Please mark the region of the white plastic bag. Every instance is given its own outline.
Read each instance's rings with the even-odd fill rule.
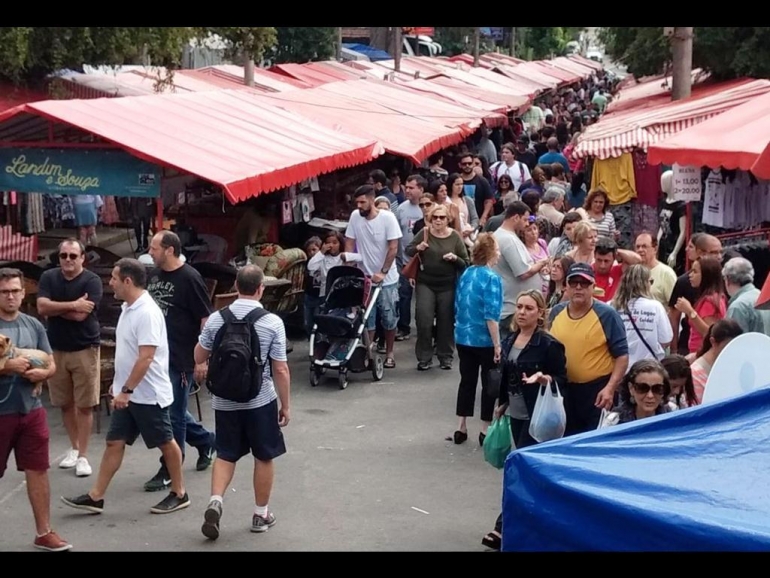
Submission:
[[[539,390],[529,429],[530,436],[538,442],[546,442],[563,437],[566,427],[566,413],[564,407],[564,400],[555,382],[551,381],[549,385],[542,385]]]

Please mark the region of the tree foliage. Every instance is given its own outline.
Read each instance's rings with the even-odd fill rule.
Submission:
[[[522,39],[524,49],[531,49],[531,54],[530,58],[534,60],[548,59],[552,55],[559,56],[563,54],[567,43],[572,39],[567,34],[564,28],[560,27],[528,27],[524,32]]]
[[[696,27],[694,31],[693,50],[693,68],[702,68],[711,72],[716,78],[725,79],[747,76],[758,78],[770,78],[770,27]],[[661,73],[672,58],[668,40],[664,37],[662,28],[634,27],[611,27],[600,30],[600,38],[605,45],[607,53],[615,60],[626,65],[630,73],[641,76]]]
[[[229,44],[228,55],[232,57],[237,56],[246,56],[259,63],[269,50],[275,45],[277,38],[276,29],[272,27],[208,27],[196,30],[198,35],[209,34],[216,34]]]
[[[289,62],[300,63],[315,61],[328,60],[334,56],[336,49],[335,45],[337,36],[336,28],[332,27],[276,27],[276,41],[273,53],[273,58],[277,64]]]

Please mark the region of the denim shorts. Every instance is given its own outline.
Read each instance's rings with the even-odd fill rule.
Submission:
[[[398,302],[399,298],[398,289],[398,283],[394,283],[389,285],[381,287],[375,308],[372,311],[366,323],[366,328],[371,331],[375,331],[378,311],[383,329],[387,331],[396,329],[399,317],[398,308]]]

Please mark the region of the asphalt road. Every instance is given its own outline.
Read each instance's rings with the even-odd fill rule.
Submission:
[[[384,380],[374,384],[369,373],[353,375],[347,390],[340,390],[334,377],[311,389],[308,378],[307,345],[297,340],[290,361],[292,372],[292,421],[284,431],[289,452],[276,461],[276,480],[270,505],[279,522],[265,534],[250,534],[249,527],[254,504],[251,480],[253,468],[250,458],[239,461],[233,485],[225,497],[220,539],[209,543],[199,531],[209,495],[210,472],[196,472],[193,465],[198,453],[190,447],[184,471],[192,504],[188,509],[168,515],[153,515],[149,511],[165,494],[143,492],[142,485],[157,471],[159,451],[145,449],[140,440],[126,452],[124,462],[107,493],[104,514],[92,515],[64,507],[58,497],[82,494],[90,488],[100,461],[109,417],[103,416],[101,434],[94,433],[90,458],[95,474],[90,478],[76,478],[73,471],[55,467],[69,445],[58,411],[49,411],[52,467],[50,473],[53,527],[79,551],[261,551],[484,551],[479,540],[493,525],[500,506],[502,473],[485,463],[477,441],[479,420],[469,422],[469,440],[459,447],[443,439],[455,430],[454,406],[459,376],[458,370],[417,372],[412,340],[396,344],[397,369],[386,371]],[[23,477],[12,460],[0,485],[0,551],[32,549],[34,526]],[[212,427],[213,417],[208,400],[202,397],[204,425]]]

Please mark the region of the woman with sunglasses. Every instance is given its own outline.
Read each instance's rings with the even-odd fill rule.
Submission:
[[[454,353],[454,312],[455,290],[458,277],[468,265],[469,258],[464,244],[459,234],[449,227],[449,211],[447,207],[436,204],[427,215],[428,224],[416,235],[405,251],[407,256],[412,257],[419,254],[420,263],[415,282],[415,292],[416,304],[415,308],[417,336],[415,351],[418,363],[417,370],[426,371],[432,367],[434,350],[442,370],[451,370]],[[434,348],[434,324],[436,328]]]
[[[430,193],[424,193],[419,200],[419,207],[423,213],[423,217],[415,222],[413,228],[413,233],[415,236],[424,229],[426,222],[426,218],[427,216],[436,204],[434,195]]]
[[[519,294],[516,301],[516,308],[511,327],[512,333],[503,341],[501,353],[502,375],[498,406],[495,412],[496,419],[507,413],[511,419],[511,431],[515,449],[520,449],[537,443],[529,434],[530,420],[541,385],[550,385],[562,389],[566,382],[566,359],[564,346],[545,330],[546,316],[546,306],[543,296],[537,291],[526,291]],[[501,550],[502,513],[496,521],[495,529],[483,538],[482,544],[490,549]]]
[[[668,374],[659,361],[651,359],[644,359],[635,363],[621,382],[619,390],[619,405],[606,415],[599,427],[602,428],[630,422],[670,412],[673,409],[669,406],[668,401],[671,390]]]

